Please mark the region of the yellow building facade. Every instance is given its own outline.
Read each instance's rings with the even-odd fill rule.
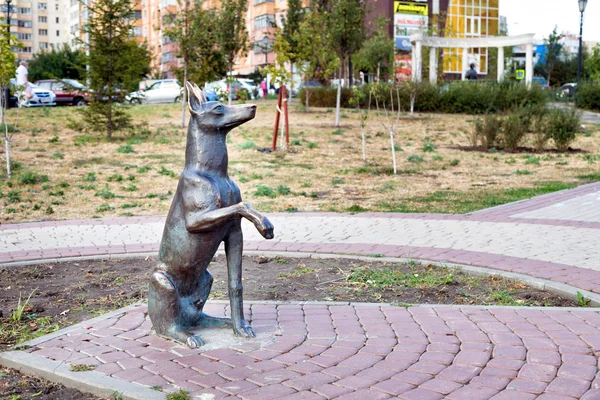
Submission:
[[[444,37],[461,38],[473,38],[491,36],[497,36],[499,32],[499,0],[449,0],[446,14],[444,32]],[[463,59],[462,49],[452,48],[445,48],[443,51],[443,68],[444,72],[449,74],[462,73]],[[475,48],[469,50],[469,57],[468,64],[475,63],[477,71],[481,74],[487,74],[489,57],[488,50],[484,48]]]

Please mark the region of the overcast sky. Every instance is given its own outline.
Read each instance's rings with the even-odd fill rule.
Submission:
[[[538,40],[546,37],[551,33],[555,25],[558,26],[558,31],[579,33],[579,27],[580,15],[577,0],[500,0],[500,15],[507,16],[509,35],[515,35],[527,33],[535,33]],[[600,0],[589,0],[584,14],[583,41],[600,41]]]

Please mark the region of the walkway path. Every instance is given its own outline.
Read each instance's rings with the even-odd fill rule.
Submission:
[[[482,266],[528,275],[574,286],[600,294],[600,225],[600,182],[570,190],[538,197],[531,200],[485,210],[467,215],[404,214],[363,213],[354,215],[327,213],[274,214],[270,216],[276,230],[275,240],[263,240],[250,223],[244,223],[245,250],[360,254],[364,255],[377,254],[394,257],[408,257]],[[133,217],[110,219],[27,223],[0,226],[0,264],[71,257],[157,252],[165,217]]]
[[[200,351],[186,349],[153,336],[144,306],[134,306],[32,341],[28,350],[0,354],[0,362],[103,393],[101,387],[121,390],[125,398],[154,399],[165,395],[148,388],[157,385],[168,391],[182,387],[198,398],[285,399],[443,399],[600,399],[600,312],[593,310],[434,306],[402,308],[385,305],[345,304],[285,304],[247,301],[246,311],[257,331],[258,341],[232,341]],[[246,249],[270,251],[369,254],[438,260],[486,267],[538,277],[600,294],[600,183],[466,215],[399,214],[272,214],[277,236],[273,241],[263,240],[248,223],[245,227]],[[164,217],[137,217],[113,219],[31,223],[0,226],[0,263],[6,264],[71,257],[102,256],[156,252]],[[94,372],[69,372],[68,363],[97,365]],[[225,303],[211,302],[211,313],[226,315],[228,311]]]

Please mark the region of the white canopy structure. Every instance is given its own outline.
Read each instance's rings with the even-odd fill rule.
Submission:
[[[504,73],[504,47],[509,46],[526,45],[526,69],[525,78],[526,84],[531,85],[534,72],[533,56],[534,34],[527,34],[515,36],[482,37],[472,38],[456,38],[436,37],[426,36],[419,32],[409,36],[413,46],[412,57],[412,80],[418,82],[422,80],[422,46],[430,47],[430,70],[429,79],[431,83],[437,83],[437,65],[438,59],[437,48],[463,48],[462,65],[462,80],[464,80],[469,66],[468,59],[468,50],[471,48],[481,48],[496,47],[498,50],[498,66],[497,70],[498,74],[497,78],[499,82],[503,79]]]

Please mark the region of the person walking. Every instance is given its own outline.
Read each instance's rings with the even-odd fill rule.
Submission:
[[[471,63],[469,68],[466,73],[466,79],[469,80],[476,80],[478,79],[478,75],[476,70],[475,69],[475,64],[473,63]]]
[[[21,60],[19,66],[16,71],[16,83],[19,88],[22,88],[18,94],[19,108],[23,104],[30,98],[32,97],[31,90],[29,86],[28,76],[27,61]]]
[[[262,92],[262,94],[263,98],[267,99],[267,85],[266,80],[263,80],[260,85]]]

